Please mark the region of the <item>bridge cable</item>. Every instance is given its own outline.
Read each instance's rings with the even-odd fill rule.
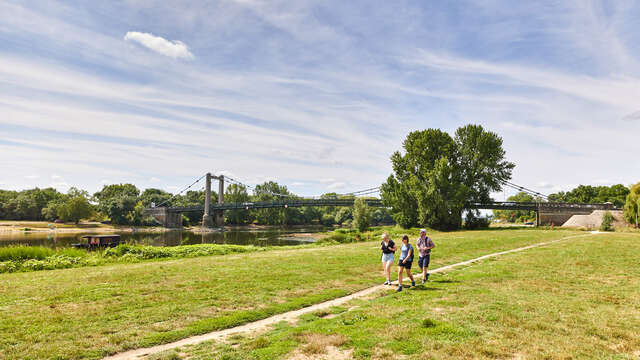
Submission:
[[[199,178],[190,185],[184,188],[184,189],[177,193],[172,196],[161,203],[155,206],[155,207],[159,207],[163,205],[182,193],[190,188],[201,180],[207,175],[205,174]]]

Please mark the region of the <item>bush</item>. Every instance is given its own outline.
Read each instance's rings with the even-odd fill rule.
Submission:
[[[600,231],[613,231],[613,226],[612,226],[614,218],[613,218],[612,214],[608,211],[607,211],[603,214],[602,221],[600,228]]]

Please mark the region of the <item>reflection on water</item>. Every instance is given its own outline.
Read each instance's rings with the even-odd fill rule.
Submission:
[[[197,233],[186,231],[171,231],[163,233],[118,233],[126,243],[133,244],[159,246],[170,246],[209,243],[220,244],[232,244],[264,246],[296,245],[315,241],[311,233],[327,230],[323,228],[316,227],[312,228],[280,228],[260,230],[229,230],[222,232]],[[36,232],[34,233],[20,233],[0,234],[0,247],[12,245],[42,246],[54,248],[69,247],[74,243],[82,242],[81,236],[95,234],[95,232],[72,233]]]

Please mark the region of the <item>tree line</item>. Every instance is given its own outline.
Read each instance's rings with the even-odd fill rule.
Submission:
[[[609,202],[613,204],[617,207],[622,207],[626,204],[627,197],[630,193],[630,188],[621,184],[609,186],[601,186],[581,185],[569,191],[550,194],[547,201],[555,202],[578,203],[605,203]],[[515,223],[522,223],[536,220],[535,211],[515,210],[493,210],[493,214],[495,218]],[[543,200],[525,192],[520,192],[507,198],[507,201],[524,202],[542,202]]]
[[[29,220],[52,221],[58,220],[74,222],[84,219],[109,222],[122,225],[151,226],[159,224],[154,218],[145,215],[144,209],[154,205],[187,207],[204,205],[205,191],[188,191],[183,194],[175,195],[160,189],[149,188],[142,191],[132,184],[111,184],[105,186],[99,191],[91,195],[87,191],[71,188],[66,194],[50,188],[15,191],[0,190],[0,219],[9,220]],[[350,226],[354,219],[354,209],[350,207],[309,207],[238,210],[225,211],[225,223],[232,225],[261,224],[266,225],[296,225],[313,224]],[[255,187],[251,194],[243,185],[231,184],[226,187],[224,196],[225,202],[247,203],[253,202],[303,199],[289,191],[287,187],[272,181],[268,181]],[[367,209],[363,213],[369,224],[373,225],[394,223],[393,219],[386,208]],[[202,222],[203,211],[184,213],[183,218],[183,225],[198,225]],[[321,198],[345,199],[354,197],[328,193]],[[219,195],[212,190],[212,199],[216,199]]]

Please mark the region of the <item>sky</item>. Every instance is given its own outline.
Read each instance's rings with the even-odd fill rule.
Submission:
[[[344,193],[380,185],[392,171],[389,158],[410,131],[436,127],[452,133],[467,123],[479,124],[503,137],[507,159],[515,163],[512,182],[547,194],[583,185],[631,184],[640,180],[640,37],[638,1],[356,1],[262,1],[252,0],[188,1],[141,0],[107,1],[0,1],[0,188],[16,190],[51,186],[65,192],[72,186],[95,192],[105,184],[130,182],[142,189],[152,187],[177,192],[207,172],[227,175],[251,185],[273,179],[298,194],[310,196],[332,191]],[[514,192],[495,194],[498,201]]]

